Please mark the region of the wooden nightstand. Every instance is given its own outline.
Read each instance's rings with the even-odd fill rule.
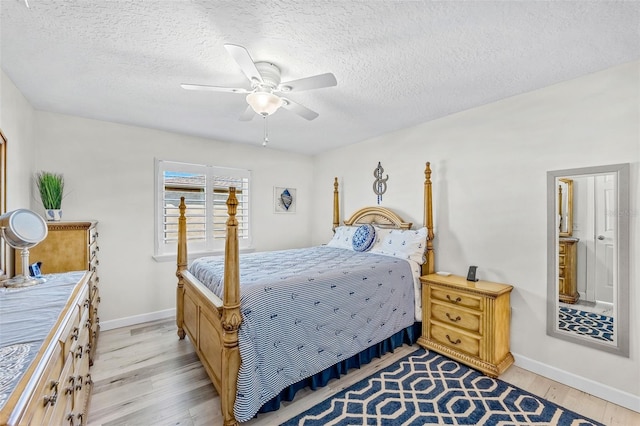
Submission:
[[[435,274],[421,276],[423,314],[422,335],[417,342],[425,348],[433,350],[478,370],[492,377],[496,377],[507,369],[514,361],[510,348],[510,294],[513,286],[485,281],[470,282],[463,277],[451,275],[446,277]]]

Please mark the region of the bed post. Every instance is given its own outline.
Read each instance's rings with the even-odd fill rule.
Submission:
[[[427,162],[425,167],[424,198],[424,225],[427,229],[428,234],[427,237],[427,248],[426,257],[427,273],[431,274],[435,272],[435,260],[433,244],[434,235],[433,228],[432,194],[431,170],[430,166],[430,162]]]
[[[186,269],[187,265],[187,254],[186,231],[186,220],[185,213],[186,209],[185,198],[181,196],[179,208],[180,213],[178,221],[178,236],[177,259],[177,266],[176,275],[178,279],[176,303],[176,315],[177,333],[180,339],[185,339],[185,332],[183,328],[184,314],[183,308],[184,298],[184,283],[182,275],[182,271]]]
[[[338,179],[336,176],[334,179],[334,187],[333,210],[333,230],[335,233],[335,229],[339,226],[340,222],[339,211],[339,204]]]
[[[223,339],[222,368],[223,373],[221,378],[222,392],[220,392],[222,414],[224,419],[224,426],[237,425],[233,411],[237,387],[237,379],[240,366],[240,354],[238,344],[238,329],[241,323],[239,288],[239,255],[237,230],[238,224],[236,217],[238,201],[236,197],[236,187],[230,187],[227,203],[228,217],[226,224],[226,231],[224,277],[224,286],[223,305],[221,322],[224,330]]]

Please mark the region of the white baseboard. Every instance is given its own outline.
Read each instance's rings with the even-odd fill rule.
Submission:
[[[605,400],[640,413],[640,396],[634,395],[577,375],[565,371],[514,353],[515,365],[522,368],[566,385],[575,388],[592,395]]]
[[[175,308],[143,314],[112,320],[100,322],[100,329],[104,331],[124,327],[143,323],[158,320],[170,318],[175,318]]]

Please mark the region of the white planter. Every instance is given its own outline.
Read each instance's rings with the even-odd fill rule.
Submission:
[[[47,221],[60,221],[62,217],[62,209],[48,209],[46,210],[45,211],[45,217]]]

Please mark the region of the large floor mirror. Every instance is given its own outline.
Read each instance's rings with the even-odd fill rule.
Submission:
[[[547,172],[547,225],[548,247],[547,334],[559,338],[624,356],[629,356],[628,316],[629,312],[629,164],[609,165]]]

